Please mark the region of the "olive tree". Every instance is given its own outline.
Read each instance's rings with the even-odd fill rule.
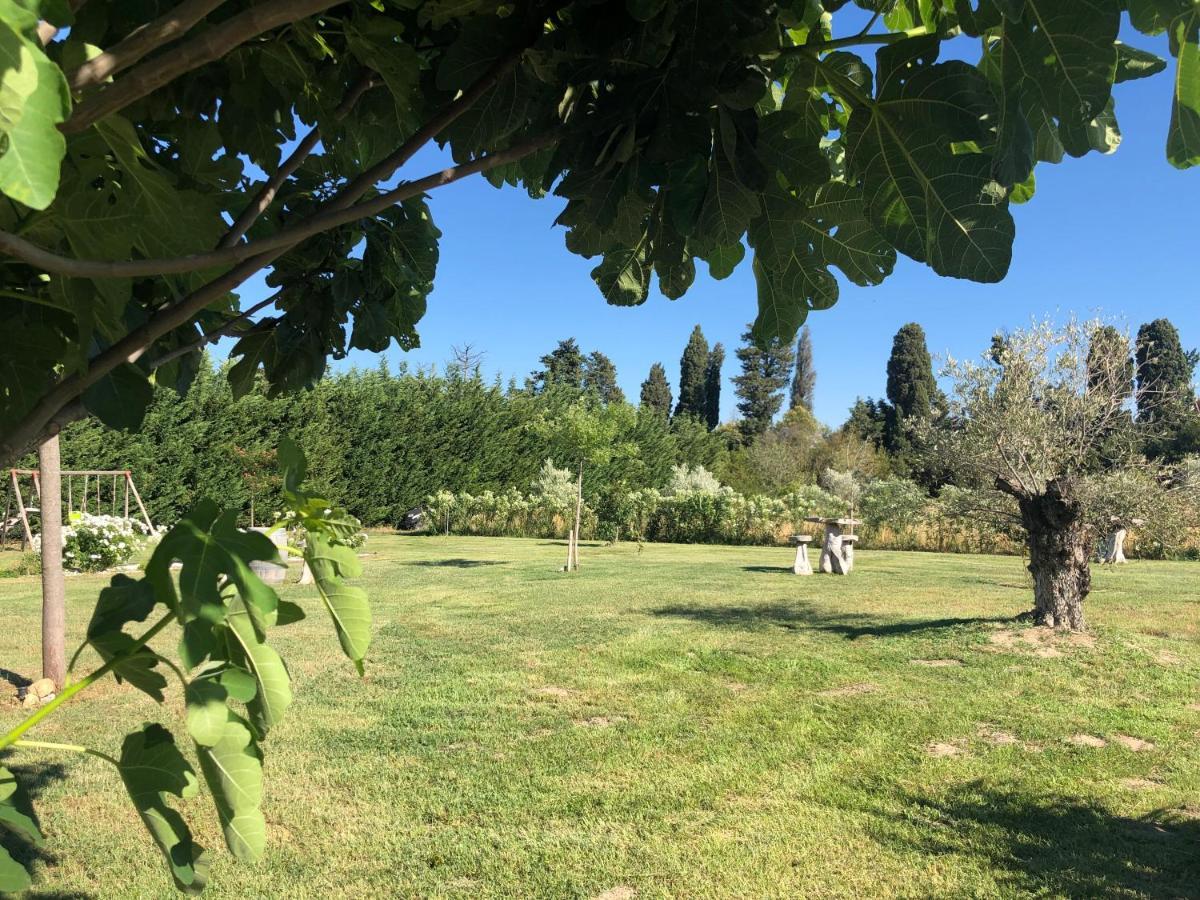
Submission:
[[[1084,627],[1083,603],[1091,587],[1089,560],[1098,539],[1111,531],[1114,522],[1131,522],[1138,517],[1165,523],[1184,496],[1183,480],[1141,458],[1130,414],[1128,385],[1123,377],[1098,377],[1091,348],[1098,333],[1111,343],[1112,331],[1094,323],[1072,322],[1059,328],[1045,321],[996,340],[979,362],[950,360],[943,373],[952,383],[948,415],[939,421],[913,420],[913,434],[925,454],[947,468],[957,486],[969,489],[973,515],[988,515],[1018,526],[1026,542],[1035,595],[1032,619],[1042,625],[1079,630]]]

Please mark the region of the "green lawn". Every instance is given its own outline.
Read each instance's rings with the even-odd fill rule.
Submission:
[[[1118,571],[1097,571],[1088,609],[1091,634],[1064,638],[1013,624],[1012,616],[1031,605],[1030,587],[1018,558],[863,552],[851,578],[792,576],[787,549],[651,545],[583,546],[580,573],[559,573],[566,552],[561,543],[499,539],[374,537],[363,583],[372,597],[377,626],[365,681],[356,680],[309,588],[288,587],[286,595],[309,606],[310,619],[275,633],[296,683],[297,701],[267,744],[269,852],[256,867],[236,866],[224,851],[208,799],[192,801],[184,810],[206,846],[219,848],[208,897],[523,897],[1200,896],[1200,565],[1134,562]],[[8,760],[33,780],[48,842],[34,869],[37,888],[72,896],[155,897],[170,895],[166,870],[109,768],[102,761],[22,752]],[[125,729],[158,715],[184,735],[175,704],[161,710],[131,690],[105,682],[31,735],[115,749]],[[37,578],[0,580],[0,665],[25,674],[37,670]],[[71,626],[78,637],[101,578],[70,579]],[[6,724],[22,716],[10,700],[2,708]]]

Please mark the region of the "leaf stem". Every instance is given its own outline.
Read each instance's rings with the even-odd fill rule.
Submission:
[[[28,740],[16,740],[12,746],[19,749],[43,749],[77,753],[95,756],[119,767],[118,761],[107,754],[86,746],[60,743]]]
[[[37,710],[2,737],[0,737],[0,750],[13,745],[22,735],[49,715],[62,704],[106,675],[120,664],[135,654],[156,635],[176,619],[176,612],[172,609],[124,651],[115,655],[106,663],[80,680],[67,686],[51,701]]]
[[[908,38],[929,35],[929,29],[924,26],[918,26],[904,31],[869,34],[862,32],[845,37],[823,41],[803,44],[780,49],[774,56],[785,57],[805,53],[818,53],[845,47],[868,45],[885,45],[895,43]]]

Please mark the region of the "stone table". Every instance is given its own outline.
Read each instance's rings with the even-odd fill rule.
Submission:
[[[825,526],[825,535],[818,569],[823,573],[845,575],[852,571],[854,562],[854,545],[858,538],[853,533],[854,527],[863,524],[860,520],[845,518],[829,518],[813,516],[804,520]]]
[[[797,546],[795,559],[793,569],[794,574],[799,575],[812,575],[813,571],[808,554],[808,547],[812,540],[812,535],[804,534],[798,534],[793,536],[793,540]]]

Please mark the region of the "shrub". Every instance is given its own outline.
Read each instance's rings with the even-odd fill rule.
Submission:
[[[112,516],[72,513],[70,523],[64,530],[63,564],[66,569],[77,572],[96,572],[126,563],[145,546],[151,531],[143,524],[135,520]]]
[[[671,496],[695,493],[713,495],[717,494],[722,488],[720,481],[711,473],[701,465],[691,468],[686,464],[672,466],[672,473],[664,493]]]

